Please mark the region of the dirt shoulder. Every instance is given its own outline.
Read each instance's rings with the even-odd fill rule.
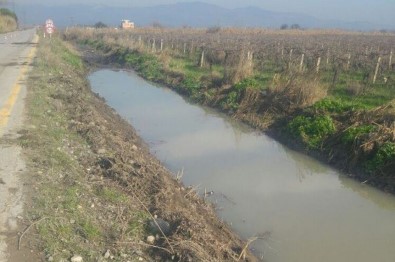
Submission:
[[[52,41],[44,39],[40,42],[35,68],[31,74],[27,104],[29,114],[27,124],[20,142],[27,152],[28,169],[31,174],[34,200],[27,214],[33,228],[24,235],[22,245],[30,245],[42,251],[42,258],[51,261],[68,261],[73,258],[82,258],[86,261],[147,261],[158,260],[191,261],[238,261],[240,257],[248,261],[256,261],[251,254],[243,252],[245,245],[216,215],[212,206],[201,199],[192,188],[184,188],[150,153],[133,128],[101,99],[92,93],[86,79],[87,71],[79,57],[71,48],[55,37]]]

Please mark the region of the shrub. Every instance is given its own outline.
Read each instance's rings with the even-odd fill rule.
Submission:
[[[315,149],[319,148],[324,140],[328,135],[333,134],[336,130],[336,128],[331,117],[329,116],[319,116],[313,117],[301,116],[297,116],[287,125],[287,129],[290,134],[294,137],[300,139],[307,144],[309,148]]]
[[[366,165],[366,169],[371,172],[374,172],[383,168],[390,164],[395,162],[395,143],[391,142],[385,142],[384,144],[379,147],[377,151],[374,155],[372,159],[368,161]]]
[[[322,112],[339,113],[341,113],[347,111],[353,111],[359,109],[364,109],[367,107],[363,105],[358,103],[352,102],[343,101],[338,99],[325,98],[315,103],[312,107],[312,109]]]
[[[244,90],[249,87],[255,88],[259,87],[259,82],[254,78],[248,77],[250,78],[246,78],[235,84],[234,87],[236,90],[240,91]]]
[[[358,139],[363,136],[369,134],[369,133],[374,131],[377,129],[376,126],[370,125],[361,125],[363,126],[354,127],[347,129],[343,134],[341,138],[342,142],[346,143],[347,144],[351,144]]]

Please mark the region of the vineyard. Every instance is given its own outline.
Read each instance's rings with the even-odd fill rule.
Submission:
[[[344,170],[354,174],[363,181],[391,191],[395,190],[395,60],[393,54],[395,47],[395,35],[383,33],[365,33],[313,30],[305,31],[297,30],[231,29],[212,28],[206,29],[174,29],[152,28],[138,29],[131,31],[82,29],[74,28],[67,31],[65,38],[86,47],[93,48],[103,54],[103,62],[133,68],[146,79],[164,84],[200,103],[212,106],[252,125],[273,134],[279,139],[293,145],[302,146],[308,151],[319,152],[326,160]]]

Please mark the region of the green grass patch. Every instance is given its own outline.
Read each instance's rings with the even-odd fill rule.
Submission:
[[[296,117],[288,124],[286,128],[289,133],[294,137],[299,139],[308,145],[309,148],[316,149],[320,148],[325,138],[332,134],[337,130],[331,117],[326,115],[324,116],[316,116],[312,117],[306,116],[301,115]]]

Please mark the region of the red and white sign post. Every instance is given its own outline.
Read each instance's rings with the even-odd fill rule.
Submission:
[[[50,38],[51,38],[51,37],[54,32],[55,28],[54,23],[51,19],[47,19],[45,23],[45,26],[44,39],[47,33],[48,34]]]

